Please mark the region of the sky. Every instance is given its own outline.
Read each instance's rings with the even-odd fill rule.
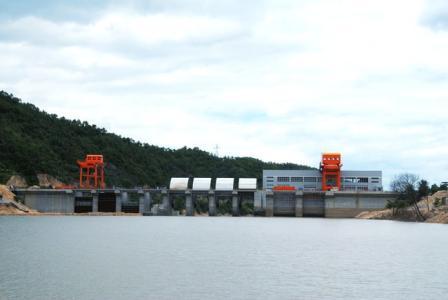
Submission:
[[[222,156],[250,156],[268,161],[297,163],[317,167],[323,152],[341,152],[346,170],[382,170],[385,184],[401,172],[415,173],[433,183],[448,181],[448,1],[442,0],[300,0],[218,1],[197,0],[103,1],[95,0],[55,1],[12,1],[0,0],[0,88],[44,110],[67,118],[85,120],[113,132],[139,141],[170,148],[197,147]]]

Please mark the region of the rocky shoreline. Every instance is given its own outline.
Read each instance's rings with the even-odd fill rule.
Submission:
[[[431,223],[448,224],[448,206],[446,200],[448,193],[447,191],[440,191],[422,200],[417,204],[425,219],[424,223]],[[414,208],[406,208],[393,215],[392,209],[387,209],[375,211],[362,212],[355,218],[361,219],[384,220],[390,220],[414,222],[422,222],[417,217],[413,209]]]

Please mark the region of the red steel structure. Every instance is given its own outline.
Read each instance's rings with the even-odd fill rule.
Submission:
[[[338,190],[342,189],[341,188],[341,166],[342,168],[341,153],[322,153],[322,160],[320,164],[320,170],[322,174],[322,191]]]
[[[97,155],[87,154],[84,161],[78,160],[77,162],[80,168],[79,185],[80,188],[97,188],[105,189],[105,182],[104,165],[103,155]]]
[[[281,185],[277,185],[272,188],[272,190],[277,191],[295,191],[296,189],[295,187],[291,186]]]

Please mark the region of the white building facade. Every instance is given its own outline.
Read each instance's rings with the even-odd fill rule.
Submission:
[[[322,176],[319,170],[263,170],[263,190],[272,190],[273,187],[278,186],[290,186],[294,187],[298,190],[307,191],[322,191]],[[341,191],[383,191],[382,180],[382,171],[343,171],[341,173]]]

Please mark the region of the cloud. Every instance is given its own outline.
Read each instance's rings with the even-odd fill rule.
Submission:
[[[161,14],[143,15],[135,13],[109,13],[91,23],[82,24],[73,22],[56,22],[30,16],[4,22],[0,32],[0,37],[13,41],[52,46],[73,46],[98,47],[102,49],[119,45],[124,43],[133,46],[149,47],[163,43],[179,43],[186,41],[197,43],[223,39],[238,32],[239,24],[230,20],[219,19],[200,16],[192,16]]]
[[[427,1],[422,14],[421,20],[422,24],[431,28],[436,31],[443,30],[448,30],[448,3],[443,0],[431,0]]]
[[[338,2],[321,0],[317,1],[228,1],[219,3],[207,1],[134,1],[126,4],[116,1],[99,1],[85,5],[84,13],[77,11],[74,5],[43,5],[35,14],[32,7],[8,5],[9,17],[0,19],[0,87],[53,113],[94,123],[116,133],[142,141],[168,147],[197,146],[210,151],[219,143],[221,155],[254,156],[266,160],[282,162],[289,161],[317,166],[321,151],[342,151],[346,169],[383,169],[386,180],[401,171],[413,171],[435,183],[446,179],[448,150],[446,138],[447,126],[448,33],[424,22],[432,12],[439,12],[433,1],[363,1],[347,0]]]

